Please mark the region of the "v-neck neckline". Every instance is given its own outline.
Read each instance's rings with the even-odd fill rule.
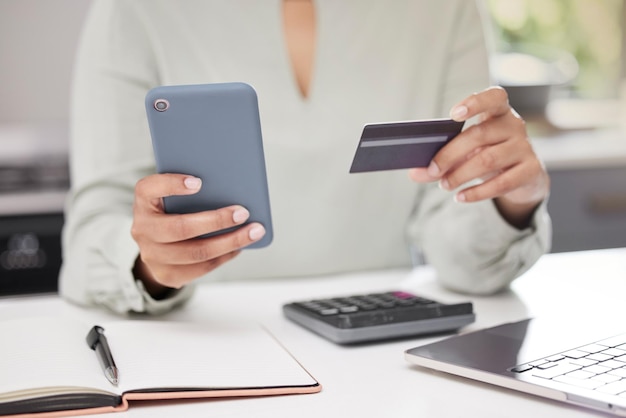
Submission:
[[[306,96],[300,88],[293,63],[291,59],[284,26],[283,7],[284,0],[278,0],[275,9],[277,13],[278,28],[282,61],[282,65],[285,69],[286,77],[288,80],[290,90],[293,94],[298,102],[302,104],[309,104],[314,96],[319,77],[320,65],[321,34],[320,25],[321,18],[320,5],[317,0],[310,0],[313,2],[315,17],[315,39],[311,71]]]

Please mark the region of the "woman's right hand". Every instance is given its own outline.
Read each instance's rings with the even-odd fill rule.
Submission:
[[[238,255],[241,249],[263,237],[265,230],[260,223],[251,223],[231,232],[207,238],[195,238],[201,235],[242,224],[249,218],[249,212],[241,206],[231,206],[209,211],[186,214],[168,214],[164,212],[163,197],[177,195],[190,195],[198,192],[201,187],[201,180],[193,176],[178,174],[153,174],[136,182],[133,211],[132,236],[139,246],[140,253],[135,265],[134,272],[136,278],[142,280],[147,291],[155,298],[165,297],[172,289],[177,289],[209,272]]]

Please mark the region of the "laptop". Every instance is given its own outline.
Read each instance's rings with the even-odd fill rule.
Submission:
[[[626,416],[626,328],[623,333],[607,332],[606,328],[573,323],[566,325],[549,320],[531,318],[463,334],[414,348],[405,351],[405,359],[412,364],[576,405],[593,409],[620,416]]]

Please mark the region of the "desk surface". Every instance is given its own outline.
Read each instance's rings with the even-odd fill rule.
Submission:
[[[423,268],[412,271],[375,272],[319,278],[203,284],[191,302],[184,308],[160,318],[165,320],[188,321],[217,320],[221,318],[261,320],[324,386],[320,394],[251,399],[184,401],[134,404],[128,412],[107,415],[119,417],[207,417],[356,417],[511,417],[548,416],[552,418],[600,417],[605,415],[552,401],[411,366],[402,357],[406,349],[436,340],[432,337],[350,347],[337,346],[286,320],[281,314],[281,305],[286,302],[309,298],[394,289],[410,290],[443,301],[461,301],[469,298],[443,290],[437,284],[431,269]],[[608,318],[626,329],[622,319],[626,313],[623,298],[626,289],[626,249],[620,249],[546,255],[528,272],[514,283],[511,291],[492,297],[472,297],[478,321],[463,331],[470,330],[533,316],[537,317],[552,316],[567,318],[569,312],[580,314],[582,306],[594,316]],[[0,318],[51,315],[61,317],[79,315],[87,320],[103,320],[116,318],[98,310],[86,310],[67,304],[55,296],[31,296],[22,298],[0,299]]]

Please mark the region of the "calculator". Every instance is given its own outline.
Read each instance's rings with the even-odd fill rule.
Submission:
[[[363,294],[325,299],[316,299],[283,304],[283,313],[290,320],[338,344],[348,344],[384,340],[453,331],[475,321],[472,302],[446,304],[403,291],[390,291],[381,293]]]

